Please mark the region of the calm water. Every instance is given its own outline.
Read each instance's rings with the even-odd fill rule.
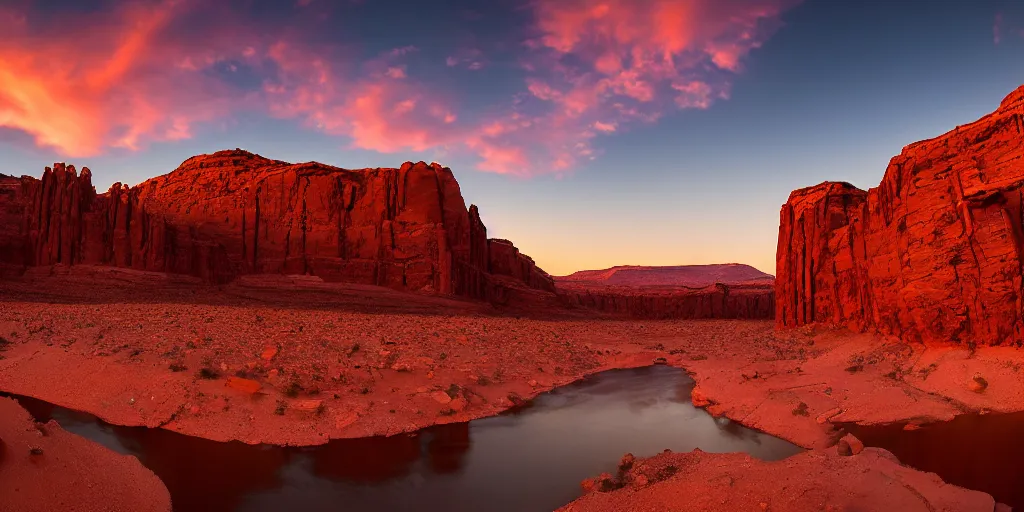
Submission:
[[[169,489],[176,511],[310,511],[425,510],[550,511],[580,496],[580,481],[605,471],[614,473],[623,453],[650,456],[667,448],[675,451],[746,452],[761,459],[777,460],[799,452],[799,447],[724,419],[715,419],[689,402],[693,381],[681,371],[664,365],[640,369],[610,371],[539,396],[527,408],[497,417],[429,428],[411,435],[340,440],[315,448],[287,448],[207,441],[159,429],[110,426],[90,416],[29,399],[19,399],[39,420],[56,419],[65,429],[94,440],[114,450],[134,455],[161,478]]]
[[[904,431],[901,424],[870,427],[843,425],[845,429],[863,441],[865,445],[884,448],[897,456],[902,463],[920,470],[938,474],[945,482],[991,494],[997,501],[1011,506],[1016,510],[1024,510],[1024,413],[1007,414],[967,415],[958,417],[951,421],[927,425],[918,430]]]

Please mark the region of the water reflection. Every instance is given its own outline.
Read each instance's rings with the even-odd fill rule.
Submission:
[[[899,425],[865,427],[854,425],[843,425],[844,429],[861,439],[866,445],[884,448],[896,455],[902,463],[920,470],[938,474],[945,482],[988,493],[999,502],[1024,510],[1024,445],[1018,441],[1024,428],[1024,413],[1007,414],[965,415],[948,422],[927,425],[918,430],[906,431]]]
[[[773,460],[795,454],[800,448],[725,420],[715,419],[690,404],[689,395],[694,383],[682,372],[667,366],[607,372],[553,391],[508,414],[465,423],[431,427],[414,434],[334,441],[314,448],[288,448],[212,442],[160,430],[109,426],[92,417],[29,399],[19,399],[39,420],[54,418],[68,430],[97,441],[120,452],[134,454],[166,483],[177,511],[366,510],[552,510],[579,496],[579,481],[604,471],[614,472],[619,458],[628,451],[642,457],[665,450],[688,451],[698,447],[709,452],[744,451],[762,459]]]

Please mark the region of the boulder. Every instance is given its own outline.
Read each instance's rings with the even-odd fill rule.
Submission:
[[[851,434],[847,434],[839,440],[837,447],[837,453],[842,456],[850,456],[860,454],[864,448],[864,444],[857,438]]]

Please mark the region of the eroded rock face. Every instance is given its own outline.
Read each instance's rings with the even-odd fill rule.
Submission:
[[[858,330],[876,330],[915,341],[997,345],[1024,342],[1022,271],[1024,264],[1024,218],[1021,205],[1024,182],[1024,86],[1008,96],[993,114],[933,139],[906,146],[902,154],[892,159],[880,185],[866,192],[844,183],[826,183],[793,192],[781,211],[776,277],[776,325],[787,327],[819,322],[847,325]]]
[[[568,282],[558,282],[558,296],[562,303],[574,307],[583,307],[613,314],[646,319],[699,319],[714,318],[769,319],[774,315],[774,290],[770,284],[717,284],[703,288],[662,287],[597,286]]]
[[[398,169],[347,170],[317,163],[292,164],[268,159],[240,150],[191,157],[174,171],[131,188],[117,183],[104,195],[95,194],[89,170],[59,164],[47,169],[40,181],[30,177],[0,179],[0,213],[6,221],[20,216],[23,220],[0,231],[0,259],[11,265],[93,264],[193,275],[218,284],[246,274],[310,274],[330,281],[372,284],[403,290],[456,295],[485,299],[497,293],[488,269],[491,263],[486,232],[474,205],[468,211],[452,171],[436,164],[407,163]],[[520,266],[509,275],[532,287],[554,289],[541,270]]]
[[[7,273],[17,273],[25,266],[28,249],[26,245],[26,235],[24,221],[24,214],[30,202],[23,179],[5,175],[0,175],[0,275]]]
[[[533,259],[519,251],[510,240],[498,239],[489,239],[487,245],[489,253],[489,269],[492,274],[510,276],[532,288],[553,292],[555,291],[554,279],[536,265]]]

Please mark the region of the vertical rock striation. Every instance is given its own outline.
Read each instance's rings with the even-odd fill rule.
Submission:
[[[776,278],[776,324],[782,328],[818,322],[846,325],[859,330],[876,330],[915,341],[999,345],[1024,343],[1024,289],[1022,283],[1024,240],[1024,90],[1023,86],[1005,98],[996,112],[938,137],[907,146],[900,155],[892,159],[879,186],[866,192],[844,183],[826,183],[793,192],[781,211]]]
[[[214,283],[228,282],[240,275],[265,273],[317,275],[325,280],[378,285],[403,290],[489,299],[501,284],[492,279],[490,245],[475,205],[467,209],[452,171],[436,164],[406,163],[400,168],[348,170],[315,163],[292,164],[268,159],[239,149],[192,157],[170,173],[131,187],[115,183],[106,194],[96,195],[89,170],[58,164],[46,170],[41,180],[0,176],[0,259],[8,268],[29,265],[80,264],[103,265],[197,276]],[[525,286],[553,290],[553,286],[535,266],[529,274],[508,274]]]

